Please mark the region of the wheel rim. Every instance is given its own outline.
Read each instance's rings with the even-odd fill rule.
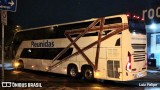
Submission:
[[[76,76],[76,69],[72,68],[71,67],[70,74],[73,78],[74,77]]]
[[[88,68],[85,72],[85,78],[90,79],[92,78],[93,74],[93,72],[89,69]]]

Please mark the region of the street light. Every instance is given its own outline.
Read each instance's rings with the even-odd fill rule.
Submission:
[[[16,27],[14,28],[21,29],[21,26],[20,25],[16,25]]]
[[[153,23],[150,25],[150,29],[156,30],[154,29],[156,29],[156,25],[157,24]]]
[[[17,32],[21,31],[19,29],[15,29],[16,33]]]
[[[19,25],[16,25],[14,31],[14,35],[22,29],[23,28]]]
[[[17,25],[15,26],[18,28],[21,26]]]

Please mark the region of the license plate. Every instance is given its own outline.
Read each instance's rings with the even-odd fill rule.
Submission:
[[[143,76],[143,74],[142,73],[138,73],[137,76],[137,78],[139,78]]]

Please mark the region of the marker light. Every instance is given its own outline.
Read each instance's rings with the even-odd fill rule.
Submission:
[[[50,68],[46,67],[45,69],[48,70]]]
[[[67,68],[65,67],[63,68],[66,73],[67,69]]]
[[[129,13],[128,15],[127,13],[127,17],[130,17]]]
[[[142,21],[144,21],[143,17],[141,20]]]
[[[96,77],[99,77],[100,75],[100,70],[97,70],[95,73]]]
[[[136,18],[135,14],[133,17],[134,18]]]

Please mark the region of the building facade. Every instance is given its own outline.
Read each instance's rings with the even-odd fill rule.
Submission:
[[[146,24],[147,36],[147,45],[148,57],[149,63],[153,63],[156,64],[152,66],[160,67],[160,1],[158,0],[152,0],[155,2],[153,2],[149,5],[147,9],[143,10],[142,11],[142,16],[144,19]]]

